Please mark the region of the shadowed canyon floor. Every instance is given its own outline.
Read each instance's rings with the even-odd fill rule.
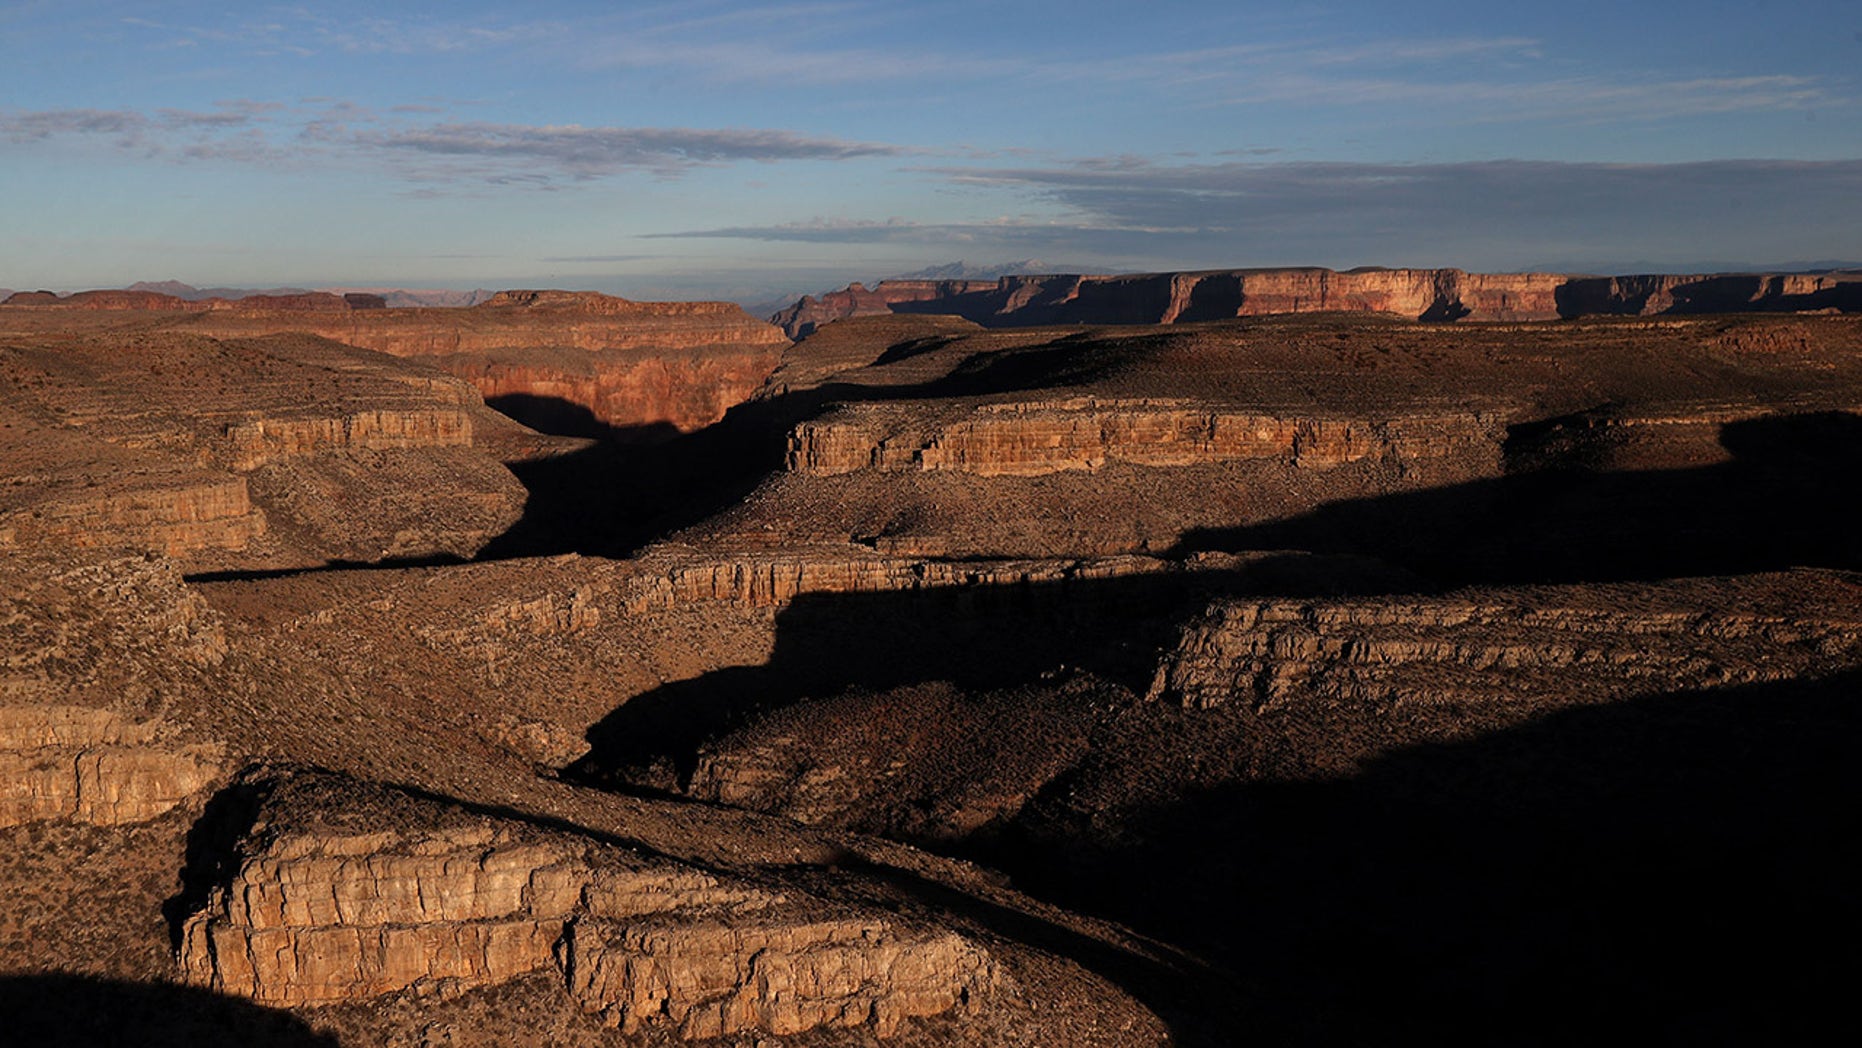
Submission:
[[[1430,324],[1365,314],[1240,317],[1152,326],[983,326],[959,316],[886,314],[833,320],[794,343],[726,306],[657,306],[584,295],[509,293],[475,308],[389,310],[337,302],[178,309],[120,300],[0,307],[0,996],[33,1044],[144,1036],[153,1043],[733,1045],[1568,1043],[1603,1031],[1658,1043],[1742,1042],[1854,1030],[1842,981],[1862,923],[1852,892],[1862,762],[1861,317],[1792,313]]]

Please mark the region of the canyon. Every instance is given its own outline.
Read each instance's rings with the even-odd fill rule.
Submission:
[[[23,1031],[167,1044],[994,1045],[1334,1044],[1539,1039],[1787,1036],[1846,1022],[1839,953],[1852,938],[1862,673],[1862,495],[1862,328],[1849,275],[1586,278],[1431,270],[1278,270],[858,285],[767,325],[724,303],[639,303],[585,292],[505,291],[469,307],[390,307],[361,293],[198,302],[151,291],[13,295],[0,310],[0,983]]]

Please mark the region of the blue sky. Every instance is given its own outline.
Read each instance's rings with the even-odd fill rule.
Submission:
[[[1840,2],[1474,4],[1082,2],[542,4],[122,4],[0,3],[0,286],[74,288],[173,278],[201,285],[569,286],[647,297],[761,299],[955,261],[1043,260],[1058,268],[1115,271],[1271,265],[1455,265],[1477,270],[1666,268],[1862,259],[1862,4]]]

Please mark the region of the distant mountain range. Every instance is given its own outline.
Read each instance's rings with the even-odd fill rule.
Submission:
[[[130,285],[126,290],[155,292],[193,301],[215,298],[234,300],[256,295],[278,295],[301,294],[317,291],[338,294],[357,292],[380,295],[389,307],[452,307],[476,305],[490,298],[496,292],[489,290],[415,289],[353,286],[308,288],[296,287],[254,288],[200,288],[175,280],[155,282],[142,281]]]

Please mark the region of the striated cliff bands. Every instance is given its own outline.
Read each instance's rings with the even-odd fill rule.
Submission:
[[[1148,696],[1199,709],[1240,701],[1264,709],[1292,702],[1390,707],[1495,702],[1532,706],[1622,699],[1674,690],[1700,690],[1813,676],[1862,663],[1862,618],[1830,607],[1823,615],[1710,611],[1686,599],[1687,587],[1623,587],[1617,607],[1590,591],[1552,589],[1423,599],[1318,602],[1220,601],[1187,628],[1159,666]]]
[[[385,802],[419,818],[415,829],[389,824],[369,832],[317,825],[326,808],[297,809],[280,799],[343,788],[339,782],[300,777],[295,782],[247,784],[257,794],[252,829],[220,860],[231,876],[214,886],[181,930],[180,963],[190,983],[272,1005],[299,1006],[361,1001],[405,990],[449,996],[549,969],[574,1003],[627,1033],[663,1026],[690,1040],[748,1033],[794,1035],[822,1026],[869,1026],[880,1038],[895,1035],[904,1020],[980,1005],[1002,980],[987,952],[952,932],[914,930],[902,921],[734,883],[683,864],[505,820],[460,818],[429,802],[393,796]],[[355,802],[367,806],[381,790],[355,789]]]
[[[808,296],[770,318],[792,338],[801,338],[828,321],[884,313],[951,313],[992,327],[1061,324],[1166,324],[1285,313],[1342,312],[1387,313],[1424,321],[1529,321],[1588,315],[1816,310],[1862,311],[1862,274],[1813,274],[1651,275],[1627,277],[1597,277],[1544,273],[1482,274],[1453,269],[1362,269],[1340,272],[1319,268],[1287,268],[1108,276],[1090,275],[1005,276],[996,281],[883,281],[870,290],[859,284],[818,297]]]
[[[843,409],[836,417],[800,425],[790,434],[786,461],[789,471],[827,476],[872,468],[883,472],[951,470],[986,476],[1033,476],[1071,470],[1096,470],[1114,462],[1167,468],[1250,460],[1284,460],[1302,468],[1322,469],[1370,458],[1402,462],[1473,452],[1487,456],[1497,469],[1501,434],[1498,421],[1475,414],[1423,416],[1377,421],[1350,418],[1294,417],[1220,410],[1186,403],[1081,399],[982,405],[965,418],[928,431],[915,431],[877,410]]]

